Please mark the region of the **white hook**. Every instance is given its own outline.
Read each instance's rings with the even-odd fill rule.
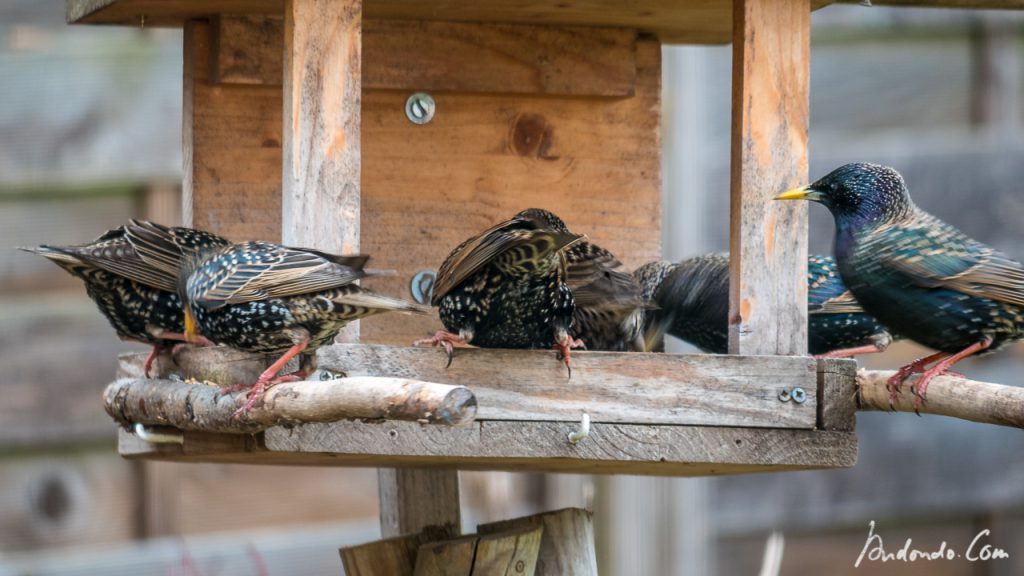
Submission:
[[[579,429],[568,434],[568,440],[573,446],[589,436],[591,420],[589,414],[584,412],[582,416]]]
[[[156,444],[183,444],[184,440],[183,433],[179,432],[173,433],[163,433],[151,431],[145,427],[143,423],[134,423],[134,431],[135,435],[145,442]]]

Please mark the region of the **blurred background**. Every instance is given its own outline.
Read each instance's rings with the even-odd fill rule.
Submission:
[[[133,216],[173,223],[180,220],[182,55],[180,31],[65,26],[60,0],[5,0],[0,6],[0,319],[0,575],[141,574],[204,576],[244,574],[339,574],[337,547],[378,538],[376,471],[127,462],[116,454],[113,425],[100,406],[100,392],[113,375],[116,353],[141,347],[119,342],[74,279],[43,259],[12,250],[18,245],[81,243]],[[859,415],[860,462],[850,470],[696,479],[469,473],[462,474],[465,525],[565,506],[593,507],[603,575],[756,575],[768,533],[781,530],[786,539],[782,575],[855,574],[1002,576],[1024,574],[1024,436],[1018,431],[936,417],[863,413]],[[810,168],[812,179],[847,161],[891,164],[903,173],[918,204],[985,242],[1024,259],[1024,13],[897,9],[831,6],[813,14]],[[666,47],[663,52],[664,248],[669,260],[727,249],[731,56],[729,47]],[[893,549],[909,538],[926,550],[943,542],[962,550],[981,529],[992,530],[988,542],[1009,551],[1010,560],[876,564],[853,568],[873,519]],[[976,379],[1019,385],[1024,348],[1018,345],[990,358],[964,362],[961,370]],[[830,252],[831,222],[824,209],[811,207],[811,249]],[[867,366],[892,368],[921,353],[911,344],[897,344],[884,354],[862,359]]]

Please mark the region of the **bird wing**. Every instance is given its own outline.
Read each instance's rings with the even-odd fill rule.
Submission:
[[[137,252],[126,236],[126,227],[122,226],[106,232],[89,244],[79,246],[59,247],[42,247],[49,250],[63,253],[67,256],[76,258],[82,263],[161,290],[175,291],[175,275],[149,265]]]
[[[291,296],[342,287],[366,275],[361,268],[366,256],[339,257],[312,250],[293,248],[265,242],[254,241],[234,245],[204,262],[190,277],[187,284],[189,300],[209,308],[270,298]]]
[[[522,260],[540,259],[555,251],[560,250],[585,237],[577,234],[546,229],[537,229],[533,222],[520,218],[515,218],[498,224],[476,236],[465,241],[454,249],[438,270],[434,283],[431,304],[436,306],[445,295],[492,261],[499,255],[516,248],[523,248],[519,251]]]
[[[810,314],[860,314],[865,312],[853,295],[846,287],[841,280],[835,260],[832,257],[813,255],[808,257],[808,309]]]
[[[152,222],[132,219],[125,229],[125,236],[144,263],[172,278],[176,278],[183,266],[186,258],[198,256],[204,253],[224,249],[232,244],[227,239],[208,232],[182,227],[170,227]]]
[[[970,238],[955,228],[926,213],[908,223],[898,224],[880,231],[890,240],[885,243],[866,242],[864,248],[869,250],[879,248],[879,257],[883,265],[904,275],[915,285],[931,288],[944,288],[975,296],[1024,307],[1024,267],[1000,252]]]

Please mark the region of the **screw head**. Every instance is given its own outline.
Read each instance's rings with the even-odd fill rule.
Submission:
[[[789,389],[782,389],[778,395],[778,399],[782,402],[789,402],[791,398]]]
[[[433,285],[436,277],[436,271],[429,270],[422,270],[416,273],[411,280],[410,285],[410,291],[415,301],[420,304],[426,305],[431,301]]]
[[[807,400],[807,395],[804,389],[800,387],[796,387],[791,391],[791,396],[793,401],[798,404],[802,404]]]
[[[429,94],[422,92],[418,92],[408,96],[405,106],[405,111],[408,119],[414,124],[421,125],[429,123],[432,119],[436,109],[436,105],[434,99]]]

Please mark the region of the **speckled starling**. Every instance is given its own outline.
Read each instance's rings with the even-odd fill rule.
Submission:
[[[573,295],[567,283],[566,249],[583,240],[583,236],[569,232],[562,221],[548,211],[534,208],[525,210],[462,243],[454,249],[440,267],[434,284],[431,304],[439,307],[440,318],[448,332],[440,331],[431,338],[419,340],[413,344],[441,344],[447,351],[450,365],[453,345],[471,344],[491,348],[555,348],[561,351],[565,363],[569,367],[569,350],[583,344],[570,333],[575,307]]]
[[[660,348],[662,337],[666,332],[711,353],[726,353],[728,348],[729,259],[727,255],[716,254],[697,257],[675,264],[663,261],[650,262],[634,272],[643,287],[643,297],[652,304],[645,316],[645,337],[647,349]],[[808,262],[809,352],[818,356],[843,357],[884,350],[892,340],[891,335],[877,320],[864,312],[840,280],[833,258],[823,256],[810,256]]]
[[[95,302],[121,339],[145,343],[153,346],[152,352],[145,362],[144,371],[148,378],[153,361],[161,351],[185,340],[184,317],[180,299],[175,290],[175,273],[154,265],[141,255],[123,226],[107,232],[89,244],[77,246],[42,246],[25,250],[45,256],[85,283],[88,296]],[[181,240],[175,254],[164,258],[169,261],[179,260],[182,253],[204,246],[228,245],[228,241],[214,235],[185,228],[169,228],[160,226],[169,236]],[[151,223],[133,221],[132,225],[145,226],[159,226]],[[193,342],[207,342],[202,338],[194,338]]]
[[[575,308],[571,333],[583,342],[588,350],[607,351],[642,351],[644,347],[642,334],[644,306],[639,283],[610,252],[586,240],[582,240],[565,250],[567,265],[567,283],[574,298]]]
[[[806,199],[824,204],[832,213],[836,226],[834,249],[841,277],[863,307],[897,333],[939,351],[901,368],[888,384],[893,403],[903,381],[914,373],[923,373],[913,386],[916,407],[921,408],[929,381],[969,355],[993,351],[1009,342],[1024,338],[1024,267],[998,251],[963,234],[959,230],[918,208],[912,201],[901,175],[890,167],[859,163],[840,167],[814,183],[781,194],[778,199]]]
[[[310,249],[292,248],[268,242],[255,241],[236,244],[185,264],[181,278],[181,289],[186,305],[186,332],[197,330],[216,343],[255,353],[283,353],[259,378],[235,416],[244,414],[261,398],[266,388],[279,382],[296,380],[309,374],[315,366],[315,350],[331,341],[348,322],[391,310],[425,314],[425,309],[413,303],[381,295],[360,287],[353,282],[367,275],[363,268],[367,256],[337,256]],[[291,358],[300,355],[300,371],[281,377],[277,376]]]

